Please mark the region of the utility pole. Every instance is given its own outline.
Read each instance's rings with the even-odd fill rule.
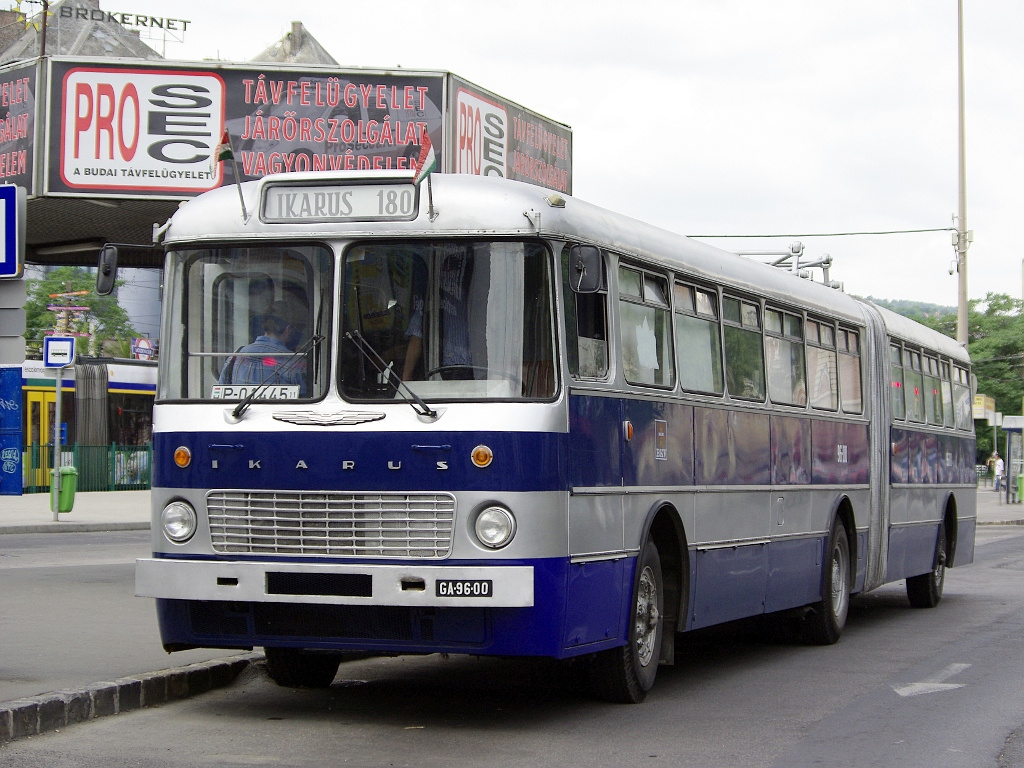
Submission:
[[[49,14],[49,0],[42,0],[42,6],[43,8],[41,24],[41,33],[40,58],[45,59],[46,55],[47,18]]]
[[[967,229],[966,196],[965,121],[964,47],[963,32],[963,0],[958,0],[958,174],[958,211],[956,241],[958,283],[957,342],[967,350],[968,344],[967,248],[974,235]]]

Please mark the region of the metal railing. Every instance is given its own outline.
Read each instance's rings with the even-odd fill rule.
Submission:
[[[151,488],[152,445],[128,446],[115,444],[96,446],[72,445],[62,446],[60,466],[74,466],[77,470],[77,492],[123,490],[146,490]],[[23,493],[49,493],[54,459],[52,444],[31,444],[23,448]]]

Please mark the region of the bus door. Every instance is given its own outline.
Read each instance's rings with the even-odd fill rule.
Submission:
[[[53,465],[52,445],[54,441],[52,430],[56,421],[56,391],[30,390],[26,393],[26,438],[28,454],[26,458],[25,479],[26,485],[41,487],[49,487],[49,471]]]

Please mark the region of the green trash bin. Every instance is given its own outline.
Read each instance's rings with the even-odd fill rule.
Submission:
[[[1024,499],[1024,474],[1019,474],[1017,477],[1017,491],[1016,502],[1021,504]]]
[[[64,466],[59,468],[60,478],[60,485],[59,498],[54,498],[57,494],[57,490],[52,481],[53,477],[53,470],[50,470],[51,478],[51,509],[56,508],[58,513],[67,513],[72,512],[77,485],[77,469],[72,466]]]

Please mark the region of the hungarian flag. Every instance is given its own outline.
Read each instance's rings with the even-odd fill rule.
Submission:
[[[234,156],[232,150],[228,131],[224,129],[220,142],[215,149],[213,155],[213,167],[216,169],[217,164],[226,160],[233,160]]]
[[[416,162],[416,173],[413,180],[414,184],[418,185],[432,172],[436,170],[437,162],[437,158],[430,140],[429,134],[424,129],[423,137],[418,158]]]

